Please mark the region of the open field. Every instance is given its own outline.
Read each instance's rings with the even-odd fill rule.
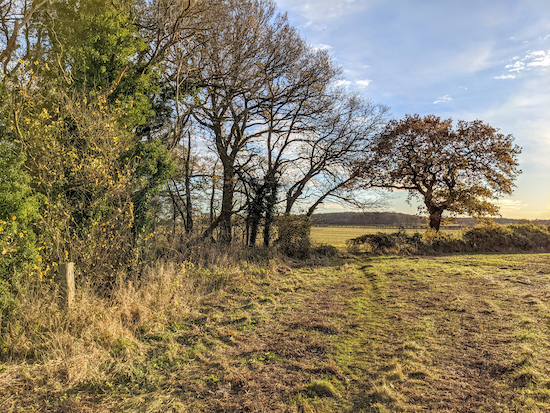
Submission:
[[[398,232],[399,228],[392,228],[358,227],[328,226],[324,227],[311,227],[311,236],[312,242],[316,245],[329,244],[341,249],[346,248],[346,241],[350,239],[358,237],[365,234],[371,234],[379,232],[388,233]],[[407,229],[404,231],[410,234],[417,232],[423,233],[427,230],[424,228],[419,229]],[[454,234],[460,234],[460,230],[442,230],[442,232],[448,232]]]
[[[327,261],[272,263],[209,273],[223,281],[180,305],[176,320],[162,323],[163,318],[142,320],[132,338],[111,338],[115,342],[108,358],[95,365],[93,358],[77,357],[79,364],[53,369],[60,362],[52,350],[48,360],[5,360],[0,366],[0,411],[90,412],[418,412],[550,412],[550,254],[471,255],[434,257],[352,257]],[[62,333],[78,335],[69,324]],[[51,330],[49,340],[59,340]],[[90,324],[102,318],[96,314]]]

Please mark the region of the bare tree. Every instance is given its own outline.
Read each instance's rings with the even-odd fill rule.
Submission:
[[[0,2],[0,31],[3,35],[2,48],[0,54],[0,63],[8,61],[13,53],[18,47],[18,43],[21,31],[25,26],[31,22],[33,15],[43,7],[49,0],[31,1],[4,0]]]
[[[388,108],[364,100],[356,95],[339,90],[332,93],[330,103],[318,118],[314,119],[308,130],[303,133],[308,137],[301,144],[299,156],[292,164],[293,179],[286,186],[285,213],[290,214],[299,200],[310,205],[306,215],[311,216],[317,207],[331,197],[355,206],[362,205],[356,196],[351,196],[353,185],[358,182],[359,175],[354,163],[372,149],[374,140],[386,122]]]
[[[232,237],[232,216],[242,209],[246,212],[247,244],[254,245],[263,220],[264,244],[268,246],[277,205],[286,200],[286,212],[290,213],[297,201],[311,194],[308,189],[314,179],[323,190],[310,199],[310,214],[329,197],[336,197],[342,202],[358,203],[352,195],[351,186],[355,179],[351,166],[357,153],[363,153],[385,118],[386,108],[363,101],[332,86],[342,73],[325,51],[316,51],[309,48],[283,15],[279,15],[272,0],[218,0],[212,3],[217,15],[209,20],[204,18],[202,28],[192,36],[184,38],[176,45],[169,59],[175,78],[175,108],[177,120],[175,130],[183,130],[182,124],[190,120],[206,135],[217,155],[223,170],[221,202],[221,210],[204,235],[220,227],[220,240],[229,241]],[[279,196],[283,185],[287,185],[284,200]],[[173,135],[174,143],[182,140],[176,131]]]
[[[307,138],[303,133],[309,130],[312,119],[321,116],[329,101],[327,93],[331,84],[340,72],[340,68],[336,67],[326,52],[307,49],[297,50],[296,59],[287,66],[286,72],[275,78],[268,78],[266,94],[264,101],[263,117],[266,125],[266,132],[262,140],[258,142],[256,149],[262,160],[249,178],[251,195],[249,202],[248,219],[250,226],[249,246],[255,244],[260,222],[264,218],[264,245],[269,245],[276,206],[279,201],[278,193],[281,186],[285,169],[299,157],[299,148]]]
[[[151,1],[142,1],[137,5],[134,23],[145,40],[146,47],[138,53],[137,59],[138,65],[144,70],[153,65],[163,63],[169,55],[179,48],[181,42],[194,36],[197,32],[205,27],[206,22],[210,21],[215,12],[215,2],[209,2],[205,0],[155,0]]]
[[[282,77],[292,61],[296,60],[304,46],[297,32],[288,22],[285,16],[277,13],[274,2],[270,0],[219,0],[219,18],[206,30],[190,39],[187,45],[186,67],[189,79],[197,86],[196,93],[187,99],[188,107],[195,122],[209,134],[220,160],[223,170],[222,200],[220,213],[207,232],[220,225],[221,240],[231,241],[231,220],[234,210],[234,197],[238,160],[247,145],[265,135],[268,126],[263,115],[270,81]]]

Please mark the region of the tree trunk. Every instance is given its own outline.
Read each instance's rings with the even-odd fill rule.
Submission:
[[[231,220],[233,209],[234,183],[234,177],[235,173],[233,167],[224,165],[224,177],[222,193],[222,201],[221,210],[219,218],[220,232],[220,241],[227,243],[230,243],[232,239],[232,231]]]
[[[268,194],[267,196],[265,210],[265,220],[263,236],[264,240],[264,246],[267,247],[269,246],[271,238],[271,229],[274,219],[274,214],[275,206],[277,199],[277,184],[276,180],[274,176],[269,176],[268,181],[266,182]]]
[[[210,224],[211,226],[214,221],[214,208],[216,189],[216,179],[215,170],[214,170],[212,178],[212,188],[210,200],[209,222],[209,226]]]
[[[186,201],[186,233],[192,233],[194,224],[193,221],[192,210],[191,187],[191,134],[189,131],[188,135],[187,154],[185,164],[185,179]]]
[[[429,229],[434,229],[437,233],[440,229],[441,221],[442,217],[443,209],[438,207],[433,207],[433,206],[428,208],[429,216]]]

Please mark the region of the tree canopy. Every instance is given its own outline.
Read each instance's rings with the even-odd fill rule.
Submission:
[[[521,172],[518,168],[518,156],[522,151],[514,142],[513,136],[499,133],[497,129],[479,120],[471,121],[458,121],[454,129],[450,118],[445,120],[433,115],[422,116],[416,115],[407,115],[404,119],[390,121],[378,139],[376,157],[360,166],[364,175],[369,174],[371,186],[407,190],[411,196],[421,197],[423,208],[429,215],[429,227],[439,231],[443,213],[447,211],[453,215],[466,214],[476,217],[486,215],[497,215],[499,210],[493,201],[503,194],[512,194],[514,178]]]

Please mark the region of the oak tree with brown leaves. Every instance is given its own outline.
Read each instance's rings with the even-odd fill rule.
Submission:
[[[453,215],[466,214],[476,217],[487,215],[498,215],[499,207],[492,202],[502,195],[512,193],[514,180],[521,171],[518,168],[518,156],[521,152],[521,148],[514,144],[514,136],[499,133],[497,129],[479,120],[469,122],[460,120],[453,130],[452,119],[443,120],[433,115],[424,116],[408,115],[402,120],[391,120],[381,135],[377,146],[378,154],[376,161],[364,163],[361,167],[364,175],[370,175],[372,186],[387,188],[408,190],[409,196],[422,198],[424,206],[420,208],[429,214],[429,227],[438,231],[445,211]]]

